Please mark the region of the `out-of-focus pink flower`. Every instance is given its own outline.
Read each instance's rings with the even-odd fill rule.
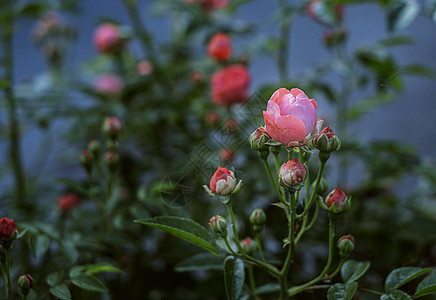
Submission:
[[[116,136],[122,131],[123,127],[123,123],[121,119],[115,116],[113,117],[108,117],[104,120],[102,128],[104,133],[105,133],[111,136]]]
[[[211,39],[208,44],[207,47],[207,51],[210,57],[213,59],[217,61],[225,61],[227,60],[231,57],[232,53],[232,42],[230,38],[227,34],[223,33],[216,33]]]
[[[101,93],[109,95],[116,95],[120,94],[122,89],[124,85],[120,77],[114,74],[103,74],[96,78],[93,85],[94,85],[95,90],[96,90]]]
[[[138,74],[143,76],[151,74],[151,73],[153,70],[153,65],[150,61],[146,60],[143,60],[137,64],[137,72]]]
[[[219,121],[219,117],[217,113],[212,111],[210,112],[208,112],[206,116],[206,120],[209,121],[207,122],[213,125],[217,123]]]
[[[212,91],[212,97],[215,104],[229,106],[236,103],[242,103],[247,99],[248,89],[250,82],[250,75],[246,67],[242,65],[236,64],[238,65],[231,65],[220,70],[213,74],[211,79]]]
[[[309,99],[305,93],[301,89],[294,88],[290,91],[284,88],[279,88],[272,96],[268,102],[267,111],[263,112],[265,123],[265,127],[268,134],[275,140],[285,145],[292,147],[296,147],[306,145],[312,138],[318,134],[323,122],[323,121],[317,118],[317,105],[314,99]]]
[[[95,46],[100,53],[109,53],[117,51],[123,48],[126,42],[126,38],[124,38],[119,26],[109,23],[104,23],[96,28],[94,35],[94,42]]]
[[[72,193],[65,193],[67,194],[63,194],[58,200],[58,205],[62,212],[66,212],[70,211],[73,208],[79,205],[81,201],[80,200],[80,199],[76,194]]]
[[[219,152],[219,156],[222,161],[228,163],[233,161],[235,156],[234,151],[228,148],[224,148]]]

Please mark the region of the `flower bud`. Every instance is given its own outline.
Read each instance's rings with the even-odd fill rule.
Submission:
[[[94,159],[98,159],[99,156],[101,151],[101,146],[102,148],[100,141],[96,140],[91,140],[88,145],[88,150],[91,154],[91,155]]]
[[[93,165],[93,160],[91,154],[88,150],[84,150],[86,151],[83,151],[80,157],[80,162],[84,169],[89,173],[91,172]]]
[[[225,237],[227,234],[227,223],[226,219],[219,215],[215,215],[217,216],[213,216],[210,220],[209,225],[213,231],[219,235],[221,237]]]
[[[251,133],[249,137],[249,141],[250,145],[253,150],[261,151],[265,151],[269,149],[269,145],[266,144],[271,138],[266,131],[265,127],[260,127],[255,130],[255,131]]]
[[[220,160],[226,163],[229,163],[233,161],[235,157],[235,156],[234,152],[230,149],[229,148],[225,148],[221,150],[219,154]]]
[[[105,162],[111,172],[115,172],[117,169],[119,165],[120,161],[120,157],[118,153],[113,151],[110,151],[106,153],[105,158]]]
[[[106,23],[101,25],[95,30],[94,37],[94,42],[95,46],[100,53],[112,53],[121,50],[124,46],[127,40],[125,35],[119,26],[110,23]]]
[[[230,38],[227,34],[223,33],[217,33],[212,37],[207,46],[207,51],[210,57],[215,60],[220,62],[228,60],[231,57],[232,53],[232,42]]]
[[[21,291],[24,295],[27,295],[32,287],[33,283],[33,279],[30,275],[26,274],[28,275],[21,275],[18,280],[18,285]]]
[[[266,220],[266,215],[264,211],[260,208],[256,208],[252,213],[250,217],[250,221],[253,225],[253,230],[257,233],[261,232],[264,224],[265,224]]]
[[[153,70],[153,65],[150,61],[146,60],[143,60],[137,64],[137,71],[138,75],[145,76],[151,74]]]
[[[104,95],[108,96],[112,95],[113,96],[118,96],[121,92],[124,86],[124,84],[121,78],[117,75],[108,73],[109,74],[103,74],[99,76],[94,80],[93,85],[94,89],[98,92]]]
[[[211,179],[210,184],[210,188],[203,186],[208,194],[212,196],[220,195],[221,196],[226,196],[239,190],[241,185],[241,181],[237,183],[233,172],[225,168],[219,166],[217,170]]]
[[[323,195],[327,192],[328,186],[328,185],[324,177],[321,177],[321,179],[317,190],[317,194],[321,196]],[[316,182],[315,180],[312,184],[312,190],[314,190]]]
[[[66,193],[62,195],[61,195],[58,200],[58,207],[59,207],[61,211],[65,213],[69,211],[73,208],[79,205],[81,201],[79,197],[74,193]]]
[[[8,250],[11,248],[13,241],[17,238],[18,234],[18,229],[13,219],[9,219],[4,217],[0,219],[0,243],[4,248],[4,249]]]
[[[194,84],[198,84],[202,82],[204,80],[204,76],[203,72],[199,71],[194,71],[191,75],[191,80]]]
[[[350,207],[351,197],[347,197],[347,196],[343,191],[338,188],[336,188],[328,194],[322,203],[323,208],[335,214],[345,213],[345,212],[349,210]]]
[[[211,111],[207,113],[206,118],[207,122],[211,124],[212,125],[216,124],[219,120],[219,117],[217,113],[213,111]]]
[[[354,238],[350,235],[345,235],[340,238],[337,243],[337,246],[340,252],[340,256],[343,258],[347,257],[354,249],[355,247],[355,242]]]
[[[307,172],[305,166],[297,159],[293,159],[282,165],[279,174],[279,184],[286,188],[299,185],[303,182],[306,177]]]
[[[327,127],[322,130],[317,137],[315,137],[312,141],[314,146],[322,152],[331,152],[335,151],[339,149],[341,145],[341,141],[340,140],[337,136],[331,129],[328,125]]]
[[[252,239],[247,237],[247,238],[244,239],[240,241],[240,244],[243,250],[246,254],[251,255],[255,252],[256,248],[256,245]]]
[[[123,128],[123,124],[121,119],[117,117],[108,117],[110,118],[106,118],[103,124],[103,132],[107,134],[113,138],[116,138],[122,130]]]

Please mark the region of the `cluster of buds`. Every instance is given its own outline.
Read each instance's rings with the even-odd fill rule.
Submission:
[[[341,258],[345,258],[354,250],[355,246],[355,242],[354,238],[350,235],[344,235],[346,236],[342,236],[338,241],[337,244],[338,250],[339,248]]]
[[[213,231],[221,237],[226,237],[227,233],[227,222],[225,218],[219,215],[215,215],[217,216],[213,216],[210,220],[209,225]]]
[[[281,166],[279,173],[279,184],[286,188],[293,188],[297,190],[300,185],[302,184],[306,177],[307,171],[304,165],[297,159],[294,159],[287,162]]]
[[[321,203],[321,206],[325,209],[329,211],[330,213],[338,215],[346,212],[350,209],[351,203],[351,197],[349,197],[341,190],[338,188],[336,188],[330,192]]]
[[[226,195],[227,196],[231,194],[238,192],[242,184],[242,181],[237,182],[233,172],[225,168],[219,166],[217,170],[212,177],[210,183],[210,188],[205,185],[203,186],[207,193],[211,196],[221,196],[223,202],[228,202]]]
[[[266,215],[262,208],[258,208],[254,210],[250,216],[250,222],[252,223],[254,232],[259,233],[262,231],[263,227],[263,226],[266,222]]]
[[[0,219],[0,247],[2,247],[2,250],[7,250],[11,249],[14,240],[17,238],[18,234],[18,229],[13,219],[9,219],[4,217]]]

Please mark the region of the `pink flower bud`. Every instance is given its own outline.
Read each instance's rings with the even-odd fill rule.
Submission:
[[[236,180],[233,172],[227,169],[220,166],[219,167],[211,179],[210,184],[210,188],[213,194],[214,193],[215,193],[219,195],[227,195],[231,193],[235,190],[236,186]]]
[[[244,252],[248,254],[248,255],[252,255],[255,251],[257,247],[256,246],[256,245],[252,239],[247,237],[247,238],[244,239],[240,241],[240,244]]]
[[[93,159],[91,155],[90,151],[86,150],[84,151],[83,151],[80,157],[80,162],[84,169],[88,172],[90,172],[92,169],[93,163]]]
[[[337,136],[331,129],[329,126],[325,128],[319,133],[319,135],[312,140],[313,145],[318,149],[323,152],[331,152],[335,151],[339,149],[341,145],[341,141],[340,140]]]
[[[265,127],[267,132],[274,140],[290,147],[295,147],[307,145],[312,138],[317,135],[321,126],[323,121],[317,118],[317,105],[315,99],[309,99],[304,92],[299,89],[294,88],[290,91],[282,87],[274,93],[268,102],[267,111],[263,112],[265,123]]]
[[[146,60],[142,61],[137,64],[137,73],[142,76],[149,75],[153,70],[153,65],[150,61]]]
[[[18,234],[18,229],[13,219],[9,219],[4,217],[0,219],[0,243],[6,250],[9,249],[12,244],[12,241],[16,239]]]
[[[213,216],[210,220],[209,225],[213,231],[222,237],[225,237],[227,233],[227,223],[226,219],[221,216],[217,215],[218,216]]]
[[[28,275],[21,275],[18,280],[18,285],[25,294],[27,294],[30,288],[32,288],[33,284],[33,279],[30,275],[26,274]]]
[[[328,210],[333,213],[338,213],[336,214],[347,212],[350,207],[350,197],[347,197],[347,196],[343,191],[338,188],[335,188],[334,190],[329,193],[326,197],[324,201],[324,208]]]
[[[93,86],[95,90],[103,94],[116,96],[120,94],[124,86],[124,85],[120,77],[114,74],[104,74],[97,77],[94,81]]]
[[[254,132],[250,134],[249,138],[249,142],[253,150],[262,151],[268,150],[269,145],[266,144],[271,138],[266,131],[267,130],[263,127],[258,127]]]
[[[228,60],[231,57],[232,53],[232,42],[230,38],[227,34],[223,33],[217,33],[212,37],[207,46],[207,51],[210,57],[215,60],[220,62]]]
[[[120,161],[120,157],[118,153],[113,151],[110,151],[106,153],[105,158],[105,162],[111,172],[115,172],[117,169]]]
[[[94,43],[97,49],[101,53],[109,53],[117,51],[123,48],[125,44],[126,40],[123,35],[120,29],[117,25],[109,23],[105,23],[96,28],[94,35]]]
[[[123,123],[121,119],[117,117],[110,117],[106,118],[103,124],[103,132],[111,136],[112,137],[116,137],[119,135],[123,128]]]
[[[233,151],[232,150],[228,148],[225,148],[221,150],[219,154],[220,160],[224,162],[229,163],[233,161],[235,156]]]
[[[287,188],[299,185],[303,182],[306,177],[307,172],[305,166],[297,159],[293,159],[282,165],[280,169],[279,176],[279,183],[283,186]]]
[[[248,71],[246,67],[242,65],[230,65],[216,72],[212,75],[211,82],[211,88],[212,98],[214,102],[219,105],[230,106],[236,103],[242,103],[247,99],[248,89],[250,82],[250,76]]]
[[[354,238],[350,235],[344,235],[346,236],[342,236],[338,241],[337,246],[340,251],[340,256],[344,258],[345,257],[346,257],[354,250],[355,246],[355,242]]]
[[[73,208],[79,205],[81,202],[80,198],[75,194],[73,193],[67,193],[60,196],[60,198],[58,200],[58,206],[62,212],[67,212],[71,210]]]

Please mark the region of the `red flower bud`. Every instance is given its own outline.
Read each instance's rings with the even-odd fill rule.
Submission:
[[[212,196],[220,195],[221,196],[226,196],[230,194],[238,191],[241,185],[241,181],[237,183],[233,172],[225,168],[219,166],[217,170],[211,179],[210,184],[210,188],[203,186],[208,194]]]
[[[218,61],[225,61],[229,59],[231,57],[232,53],[232,42],[230,38],[227,34],[223,33],[217,33],[212,37],[207,46],[207,51],[210,57],[215,60]]]
[[[258,127],[254,132],[250,134],[249,138],[249,142],[253,150],[262,151],[268,150],[269,145],[265,143],[272,139],[271,138],[266,131],[267,130],[263,127]]]
[[[93,164],[93,159],[91,155],[90,151],[86,150],[84,151],[83,151],[80,157],[80,162],[84,169],[88,172],[89,172],[92,170]]]
[[[101,25],[95,30],[94,37],[94,43],[97,49],[101,53],[109,53],[121,50],[124,46],[127,39],[124,36],[118,25],[106,23]]]
[[[312,141],[313,145],[322,152],[331,152],[335,151],[339,149],[341,145],[341,141],[340,140],[337,136],[331,129],[328,125],[327,127],[322,130]]]
[[[111,136],[111,137],[115,137],[119,135],[123,128],[123,123],[121,119],[117,117],[110,117],[106,118],[103,124],[103,132]]]
[[[347,196],[343,191],[338,188],[335,188],[334,190],[329,193],[326,197],[324,201],[324,208],[328,210],[333,213],[338,213],[336,214],[347,212],[350,207],[350,197],[347,197]]]
[[[9,219],[4,217],[0,219],[0,243],[5,247],[3,248],[9,249],[11,243],[8,243],[16,239],[18,234],[18,229],[13,219]]]
[[[256,249],[257,248],[255,243],[254,242],[251,238],[246,238],[240,241],[241,248],[242,246],[243,251],[249,255],[253,254]]]
[[[307,172],[305,166],[297,159],[293,159],[282,165],[280,169],[279,176],[279,184],[287,188],[294,186],[300,185],[306,177]]]
[[[73,193],[67,193],[60,196],[60,198],[58,200],[58,206],[62,212],[67,212],[71,210],[73,208],[79,205],[81,202],[80,198],[75,194]]]
[[[235,156],[234,152],[230,149],[229,148],[225,148],[220,151],[219,156],[222,161],[228,163],[233,161]]]
[[[217,215],[218,216],[213,216],[210,220],[209,225],[213,231],[222,237],[225,237],[227,233],[227,223],[226,219],[221,216]]]
[[[355,242],[354,238],[350,235],[344,235],[346,236],[342,236],[338,241],[337,246],[340,251],[340,256],[342,257],[346,257],[354,250],[355,246]]]
[[[32,288],[33,284],[33,279],[30,275],[26,274],[27,275],[21,275],[18,280],[18,286],[24,291],[28,290],[27,291],[31,288]]]
[[[230,65],[216,72],[212,75],[211,82],[211,90],[213,102],[219,105],[229,106],[236,103],[242,103],[247,99],[248,89],[250,82],[250,76],[248,71],[246,67],[242,65]]]

